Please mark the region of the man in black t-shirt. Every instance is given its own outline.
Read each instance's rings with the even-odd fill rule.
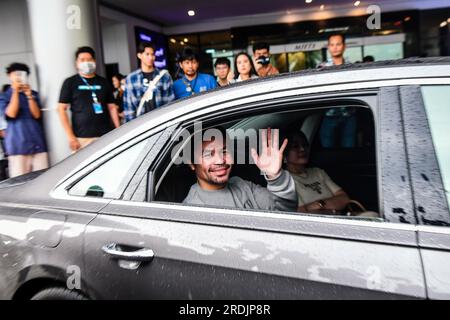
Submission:
[[[68,138],[71,150],[74,152],[92,142],[113,129],[120,125],[119,118],[112,91],[106,79],[100,76],[96,75],[95,52],[91,47],[80,47],[76,53],[76,65],[79,73],[66,79],[63,84],[61,90],[58,107],[59,116]],[[70,124],[66,111],[70,107],[71,113],[71,124]]]

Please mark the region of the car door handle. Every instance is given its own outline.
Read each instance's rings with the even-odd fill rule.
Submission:
[[[145,248],[138,249],[134,251],[123,251],[119,244],[114,243],[113,243],[102,246],[102,251],[109,255],[113,258],[116,259],[132,261],[150,261],[154,258],[154,254],[153,250]]]

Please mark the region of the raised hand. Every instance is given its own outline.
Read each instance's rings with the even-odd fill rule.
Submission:
[[[279,131],[277,128],[274,132],[273,140],[272,138],[271,129],[270,128],[262,130],[262,148],[261,153],[258,157],[256,150],[252,148],[251,153],[253,159],[258,168],[266,175],[269,180],[277,178],[280,174],[282,165],[283,153],[289,140],[285,139],[280,149],[279,144]]]

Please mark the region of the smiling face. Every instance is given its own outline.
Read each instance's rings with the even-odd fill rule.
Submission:
[[[189,165],[196,174],[198,182],[201,188],[207,190],[216,190],[224,188],[228,182],[232,166],[233,159],[227,149],[224,140],[220,139],[219,140],[207,141],[202,142],[202,146],[201,150],[195,150],[194,157],[194,164]]]
[[[239,55],[237,58],[236,62],[237,70],[240,75],[245,75],[250,76],[251,68],[251,63],[249,59],[246,55]]]

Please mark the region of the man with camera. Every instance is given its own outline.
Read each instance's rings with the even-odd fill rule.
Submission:
[[[264,77],[276,74],[280,71],[270,63],[270,53],[269,51],[270,47],[268,43],[262,42],[258,42],[253,47],[253,55],[255,68],[257,72],[259,77]]]

